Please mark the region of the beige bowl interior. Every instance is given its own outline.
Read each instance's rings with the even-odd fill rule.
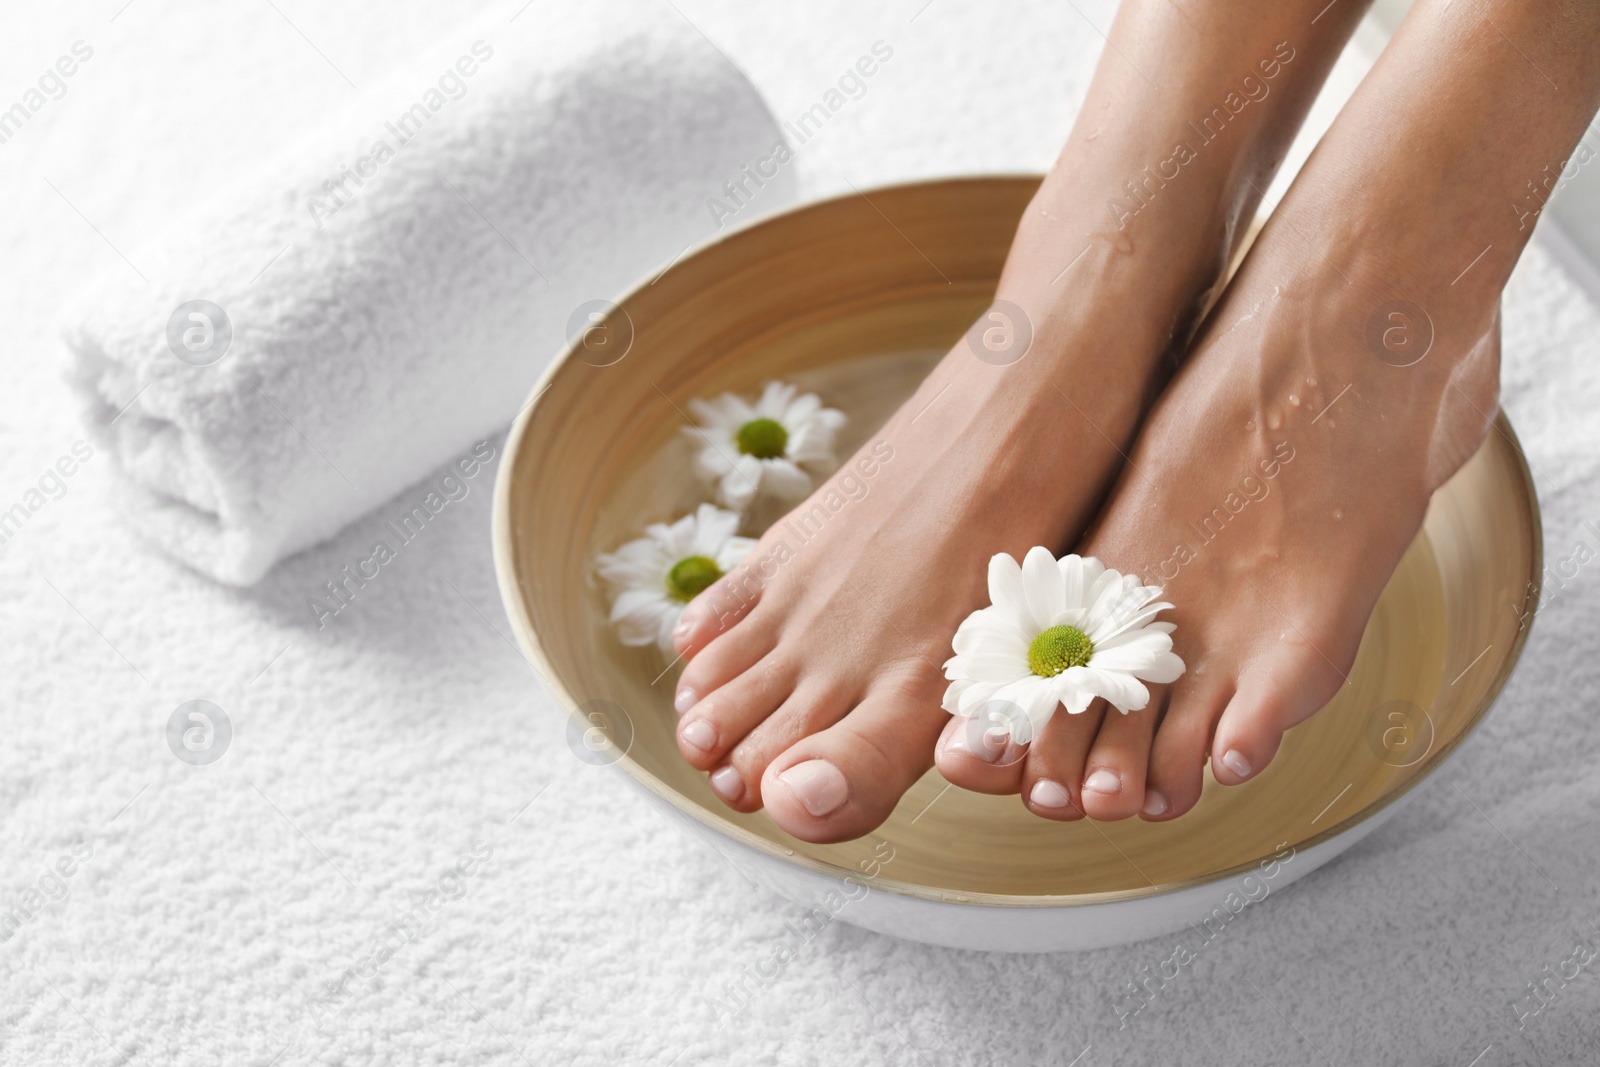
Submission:
[[[1287,843],[1302,849],[1369,816],[1402,795],[1454,748],[1478,721],[1508,676],[1526,634],[1521,619],[1541,570],[1536,502],[1520,451],[1504,418],[1483,449],[1434,499],[1424,528],[1380,599],[1347,686],[1325,711],[1291,732],[1272,766],[1246,786],[1225,790],[1212,781],[1194,812],[1170,823],[1058,824],[1033,817],[1012,797],[987,797],[952,788],[932,770],[910,791],[882,829],[861,841],[819,847],[790,838],[762,815],[732,814],[676,752],[671,695],[676,677],[656,651],[623,648],[606,623],[607,602],[591,578],[595,556],[637,536],[644,522],[678,517],[705,497],[689,473],[685,401],[725,390],[752,391],[773,377],[803,383],[851,416],[847,450],[862,441],[909,395],[928,367],[958,339],[991,297],[1012,235],[1038,179],[1008,177],[942,181],[879,190],[811,206],[736,233],[691,255],[622,303],[635,337],[624,359],[605,367],[571,354],[553,366],[512,434],[497,507],[496,551],[507,607],[525,648],[568,709],[607,700],[626,716],[612,726],[623,770],[699,822],[785,860],[839,875],[857,871],[882,840],[894,846],[894,859],[874,885],[930,898],[990,903],[1059,905],[1142,895],[1206,881],[1247,867]]]

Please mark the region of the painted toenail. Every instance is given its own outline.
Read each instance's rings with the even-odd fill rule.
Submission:
[[[789,787],[812,816],[820,818],[837,810],[848,798],[848,783],[840,770],[825,760],[816,759],[797,764],[778,776],[778,780]]]
[[[1247,778],[1252,772],[1250,763],[1237,749],[1230,749],[1222,756],[1222,763],[1235,775],[1240,778]]]
[[[742,780],[737,770],[730,766],[723,766],[712,773],[709,777],[709,783],[712,789],[725,801],[731,803],[737,802],[743,796],[744,788]]]
[[[1142,812],[1145,816],[1157,817],[1166,813],[1169,808],[1169,802],[1163,794],[1155,790],[1148,790]]]
[[[683,687],[677,690],[674,701],[674,707],[677,713],[681,715],[691,708],[698,700],[697,694],[691,688]]]
[[[1029,795],[1030,802],[1035,806],[1053,809],[1067,807],[1070,803],[1070,795],[1061,785],[1048,779],[1040,779],[1034,786]]]
[[[1100,769],[1093,772],[1085,781],[1084,787],[1091,791],[1107,795],[1114,795],[1120,793],[1122,786],[1122,782],[1120,776],[1114,772],[1106,769]]]
[[[980,729],[980,723],[974,719],[966,719],[964,724],[953,731],[944,746],[947,751],[966,753],[991,764],[1001,764],[1003,757],[1011,756],[1003,761],[1008,764],[1020,759],[1021,749],[1012,744],[1008,731],[998,728]]]
[[[716,731],[712,724],[704,719],[696,719],[685,724],[679,731],[679,735],[682,740],[693,747],[702,751],[709,752],[716,743]]]

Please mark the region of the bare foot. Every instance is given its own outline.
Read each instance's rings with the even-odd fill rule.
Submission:
[[[960,620],[984,602],[984,563],[997,552],[1021,556],[1033,545],[1061,546],[1078,538],[1123,462],[1121,454],[1171,366],[1165,355],[1187,337],[1318,87],[1359,16],[1359,4],[1315,17],[1324,0],[1245,0],[1186,14],[1163,0],[1131,0],[1120,7],[1106,53],[1061,158],[1022,220],[999,287],[1000,317],[979,321],[976,337],[992,330],[990,346],[959,343],[873,442],[764,537],[746,565],[705,591],[687,610],[675,643],[690,659],[677,692],[679,750],[727,804],[741,812],[762,808],[788,833],[812,841],[844,840],[876,828],[933,760],[934,744],[945,724],[943,663]],[[971,754],[972,781],[1006,769],[980,743]],[[1008,349],[1005,318],[1032,328],[1026,353]],[[1160,86],[1143,72],[1161,70]]]
[[[1218,782],[1232,786],[1253,777],[1272,760],[1284,731],[1321,709],[1344,682],[1378,597],[1421,524],[1431,494],[1478,449],[1497,409],[1499,342],[1497,286],[1451,285],[1447,270],[1421,285],[1391,236],[1363,223],[1339,224],[1349,243],[1312,244],[1313,226],[1287,217],[1269,226],[1203,330],[1191,359],[1161,398],[1141,432],[1127,469],[1080,551],[1164,588],[1177,651],[1190,669],[1172,685],[1154,687],[1148,708],[1124,716],[1099,704],[1080,715],[1055,714],[1021,758],[1006,760],[974,784],[986,791],[1019,791],[1030,810],[1046,818],[1169,819],[1188,811],[1199,797],[1207,759]],[[950,748],[966,720],[955,720],[940,743],[939,766],[957,784],[974,785],[965,751]],[[1364,248],[1396,253],[1379,265],[1349,251]]]
[[[876,827],[932,761],[934,743],[949,717],[940,707],[951,637],[961,620],[985,596],[982,562],[997,551],[1021,552],[1083,528],[1109,486],[1151,389],[1166,337],[1160,327],[1118,332],[1087,302],[1070,308],[1024,312],[1036,325],[1030,352],[1015,365],[995,365],[977,357],[965,340],[953,349],[894,418],[805,503],[770,529],[746,562],[690,604],[675,640],[691,658],[677,689],[679,750],[730,807],[749,812],[764,806],[787,832],[812,841],[855,837]],[[1082,342],[1088,335],[1115,338],[1092,348]]]

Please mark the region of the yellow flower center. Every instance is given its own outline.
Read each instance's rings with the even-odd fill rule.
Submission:
[[[723,573],[715,561],[705,556],[691,556],[678,561],[669,571],[665,583],[669,594],[673,599],[687,603],[721,577]]]
[[[740,453],[760,459],[772,459],[784,456],[788,439],[788,432],[781,423],[773,419],[762,417],[745,423],[735,436]]]
[[[1079,667],[1087,665],[1094,652],[1092,642],[1083,631],[1069,625],[1058,625],[1043,631],[1029,645],[1027,657],[1031,672],[1040,677],[1053,677],[1072,667]]]

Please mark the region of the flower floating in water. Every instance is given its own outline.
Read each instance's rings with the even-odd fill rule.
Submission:
[[[1004,728],[1017,744],[1028,744],[1061,704],[1071,714],[1082,713],[1099,696],[1123,713],[1146,708],[1150,694],[1142,682],[1169,683],[1184,673],[1185,664],[1172,650],[1173,623],[1152,621],[1172,604],[1158,601],[1161,588],[1140,585],[1137,578],[1106,567],[1095,558],[1070,555],[1058,560],[1044,547],[1033,547],[1020,567],[1009,554],[997,554],[989,562],[988,585],[992,605],[972,613],[962,622],[953,640],[954,656],[943,665],[949,684],[942,705],[951,714],[984,720],[987,729]]]
[[[674,654],[671,634],[688,602],[743,560],[757,543],[754,539],[736,536],[740,515],[701,503],[696,512],[671,523],[654,523],[647,527],[642,538],[624,544],[613,553],[601,555],[596,563],[599,576],[611,587],[614,598],[610,618],[623,644],[631,646],[657,645],[666,656]]]
[[[786,502],[799,501],[811,492],[816,477],[830,473],[838,465],[833,450],[834,435],[846,420],[842,412],[824,407],[817,394],[800,394],[794,385],[771,381],[754,404],[728,392],[711,400],[690,400],[689,407],[699,424],[683,431],[700,448],[695,461],[696,470],[707,483],[713,485],[721,504],[743,512],[761,494]]]

